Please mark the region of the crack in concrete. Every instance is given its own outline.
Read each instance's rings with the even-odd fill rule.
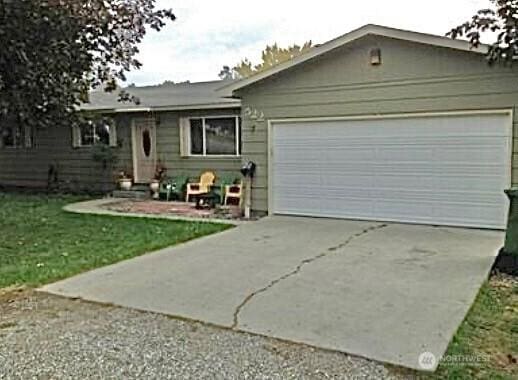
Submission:
[[[302,260],[296,268],[288,273],[272,281],[267,285],[249,294],[238,306],[235,310],[233,316],[233,324],[231,325],[231,329],[236,329],[239,324],[239,315],[246,305],[256,296],[267,291],[279,283],[299,273],[305,265],[309,264],[322,258],[332,254],[337,251],[345,247],[354,240],[376,230],[387,227],[387,224],[380,224],[370,227],[350,236],[347,240],[335,246],[329,248],[324,252],[312,257]]]

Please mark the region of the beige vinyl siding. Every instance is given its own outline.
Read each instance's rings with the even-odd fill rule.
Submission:
[[[133,174],[131,128],[132,118],[155,117],[157,121],[157,157],[167,166],[169,175],[184,174],[196,180],[203,171],[212,170],[219,176],[233,175],[240,177],[241,157],[181,157],[180,152],[180,136],[179,117],[200,116],[239,115],[241,110],[237,109],[171,112],[123,114],[117,116],[117,139],[121,146],[116,148],[118,159],[114,166],[103,170],[101,164],[93,161],[91,147],[72,147],[72,128],[56,127],[35,131],[34,148],[0,149],[0,186],[13,186],[43,188],[47,188],[48,171],[51,164],[58,168],[59,188],[63,190],[97,192],[105,192],[114,189],[116,176],[121,169]]]
[[[37,129],[34,133],[34,144],[33,148],[0,149],[0,186],[12,186],[42,188],[46,188],[48,184],[48,172],[51,165],[57,168],[59,189],[81,192],[102,192],[111,190],[115,187],[114,179],[119,169],[127,167],[131,168],[131,144],[129,123],[130,119],[124,116],[117,116],[117,138],[122,144],[121,148],[116,148],[118,160],[114,166],[104,169],[101,163],[93,161],[91,147],[73,148],[72,143],[72,129],[65,127],[51,127],[43,129]]]
[[[209,170],[214,171],[217,176],[240,176],[239,171],[241,164],[241,157],[198,157],[182,156],[180,149],[180,118],[187,117],[215,116],[224,115],[240,115],[240,109],[229,109],[227,110],[216,110],[169,112],[159,113],[159,123],[157,126],[157,146],[158,158],[164,163],[168,170],[168,175],[176,175],[180,174],[187,175],[194,179],[199,177],[202,172]]]
[[[253,193],[253,207],[255,211],[264,212],[268,209],[267,146],[267,119],[368,115],[491,109],[514,109],[513,183],[518,185],[518,73],[515,69],[488,66],[483,55],[380,37],[368,36],[351,44],[238,91],[242,99],[242,107],[264,112],[266,120],[259,122],[246,117],[243,121],[243,160],[251,159],[258,164]],[[381,66],[371,66],[368,59],[370,49],[376,47],[381,48],[382,62]]]

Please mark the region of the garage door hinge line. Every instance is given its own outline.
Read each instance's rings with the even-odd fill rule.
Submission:
[[[246,305],[256,296],[267,291],[279,283],[299,273],[305,265],[312,263],[320,259],[330,255],[350,244],[352,241],[369,233],[386,227],[386,224],[380,224],[365,229],[351,236],[345,241],[335,246],[329,248],[324,252],[310,258],[305,259],[292,271],[272,281],[266,286],[255,291],[248,295],[237,307],[233,315],[233,323],[231,327],[232,329],[236,329],[239,324],[239,315]]]

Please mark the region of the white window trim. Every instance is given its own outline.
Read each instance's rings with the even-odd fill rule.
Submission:
[[[183,126],[186,130],[182,131],[185,137],[180,139],[180,143],[185,145],[181,151],[185,152],[184,157],[213,158],[237,158],[241,157],[240,145],[240,140],[241,136],[240,131],[240,115],[218,115],[214,116],[210,115],[205,116],[192,116],[184,118],[189,122]],[[235,142],[236,154],[207,154],[206,137],[206,119],[235,119]],[[191,120],[202,120],[202,129],[203,137],[202,146],[203,154],[195,154],[191,153]],[[182,128],[182,123],[179,124]]]
[[[72,134],[72,144],[74,148],[90,148],[95,145],[95,143],[89,144],[82,144],[81,133],[81,128],[78,126],[74,126]],[[110,124],[109,144],[107,145],[110,147],[117,147],[117,128],[115,124]],[[97,135],[96,132],[95,126],[96,125],[92,124],[94,140]]]

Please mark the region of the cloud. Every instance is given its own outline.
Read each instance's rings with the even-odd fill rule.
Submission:
[[[489,5],[489,0],[390,0],[369,1],[321,0],[314,2],[271,0],[254,1],[240,0],[228,0],[224,2],[209,0],[158,0],[158,7],[172,8],[178,20],[171,23],[160,33],[150,31],[140,48],[141,52],[139,56],[144,65],[142,69],[128,74],[128,82],[140,85],[160,83],[167,79],[177,81],[189,80],[194,81],[215,80],[223,65],[234,65],[246,56],[253,61],[259,60],[261,50],[268,44],[276,42],[283,46],[312,40],[316,43],[322,43],[368,23],[372,23],[429,33],[444,35],[448,30],[471,17],[475,11]]]

